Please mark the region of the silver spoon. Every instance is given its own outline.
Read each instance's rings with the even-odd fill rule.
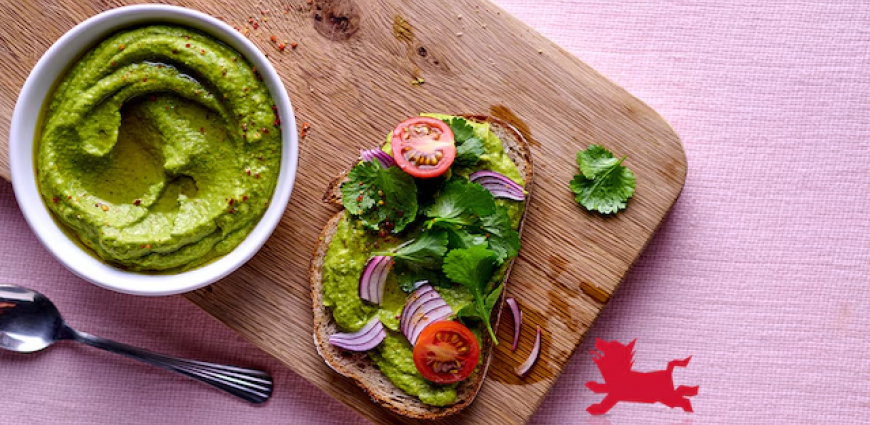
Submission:
[[[60,340],[72,340],[115,353],[182,374],[218,388],[252,403],[259,404],[269,399],[272,393],[273,383],[271,376],[266,372],[250,369],[169,357],[76,331],[66,324],[54,304],[43,295],[35,291],[14,285],[0,284],[0,348],[17,352],[28,353],[41,350]]]

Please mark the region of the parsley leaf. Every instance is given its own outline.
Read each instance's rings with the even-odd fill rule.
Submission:
[[[489,297],[493,291],[488,291],[488,285],[497,264],[497,258],[494,252],[481,245],[465,249],[456,249],[449,252],[445,258],[442,268],[447,278],[466,287],[473,296],[473,307],[467,307],[460,310],[462,317],[475,317],[483,321],[496,345],[497,340],[490,321],[491,307],[487,308]]]
[[[511,221],[505,206],[497,206],[495,212],[492,214],[481,218],[481,230],[488,235],[487,239],[489,244],[489,248],[496,254],[500,263],[517,256],[521,246],[520,239],[518,231],[514,230],[511,225]]]
[[[428,227],[438,222],[443,222],[464,225],[472,224],[475,220],[475,216],[480,217],[492,214],[495,210],[494,198],[491,193],[480,185],[464,179],[455,179],[448,182],[445,188],[435,202],[426,209],[425,215],[435,220],[430,220]]]
[[[576,201],[589,211],[596,211],[602,214],[614,214],[626,208],[628,199],[634,194],[636,181],[634,173],[621,164],[625,158],[617,159],[606,149],[597,145],[590,145],[586,150],[578,152],[577,161],[581,173],[575,176],[570,183],[570,188],[576,195]]]
[[[444,120],[450,127],[454,135],[454,141],[457,151],[454,163],[460,166],[471,166],[476,164],[485,153],[483,145],[483,141],[475,136],[473,127],[469,125],[468,121],[460,117],[454,117],[448,120]]]
[[[365,161],[358,164],[348,173],[348,180],[341,185],[342,203],[349,213],[359,216],[364,226],[372,230],[383,230],[398,233],[414,220],[417,212],[417,189],[413,178],[398,167],[390,167],[384,170],[378,163]]]

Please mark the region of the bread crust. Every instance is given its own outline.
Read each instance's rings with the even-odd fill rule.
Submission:
[[[470,405],[481,388],[492,357],[493,342],[487,334],[483,334],[483,350],[485,357],[477,373],[457,386],[457,403],[444,407],[429,406],[393,385],[365,353],[353,353],[341,350],[327,342],[329,336],[340,331],[329,310],[323,304],[322,281],[322,268],[328,247],[336,232],[338,224],[344,214],[343,210],[335,214],[323,228],[314,249],[309,270],[313,312],[313,334],[315,347],[328,366],[338,373],[354,381],[376,403],[400,415],[418,419],[436,419],[455,414]],[[531,195],[533,183],[533,163],[529,144],[518,130],[506,122],[492,117],[479,115],[461,115],[465,118],[478,122],[488,122],[492,131],[500,138],[508,156],[514,161],[525,181],[526,199],[526,209],[520,222],[519,231],[521,235]],[[341,206],[341,185],[347,178],[349,169],[332,179],[322,201]],[[492,313],[492,322],[495,330],[498,326],[507,290],[504,290]],[[507,284],[515,257],[505,272],[504,283]]]

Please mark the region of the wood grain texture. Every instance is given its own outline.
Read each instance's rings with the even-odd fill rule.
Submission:
[[[362,391],[330,370],[315,352],[311,335],[311,316],[306,271],[319,230],[337,209],[320,201],[328,182],[364,148],[379,143],[396,122],[422,111],[495,115],[515,124],[531,142],[535,163],[536,182],[522,240],[523,248],[512,272],[509,293],[520,301],[525,317],[520,349],[511,353],[508,343],[499,345],[486,382],[476,401],[460,415],[437,422],[478,424],[523,423],[533,414],[592,324],[679,195],[688,169],[679,138],[655,111],[513,17],[484,0],[316,0],[244,2],[221,0],[190,0],[176,3],[201,10],[250,32],[250,38],[268,54],[287,87],[299,122],[312,124],[305,138],[300,140],[300,165],[295,190],[282,222],[264,248],[242,269],[208,288],[186,295],[190,300],[319,387],[377,423],[410,423],[367,401]],[[0,138],[6,140],[14,101],[29,71],[50,44],[78,22],[103,10],[133,2],[69,0],[38,2],[0,1]],[[626,211],[612,218],[587,213],[576,205],[567,184],[576,172],[575,153],[591,143],[602,144],[619,156],[628,155],[625,164],[637,174],[637,190]],[[529,377],[519,380],[512,371],[529,353],[536,323],[544,329],[542,356]],[[274,34],[281,41],[298,42],[298,47],[280,52],[268,38]],[[9,179],[7,154],[0,148],[0,176]],[[497,336],[509,341],[511,320],[504,320]],[[417,77],[426,80],[421,86],[410,85]],[[250,18],[258,20],[258,29],[252,29]]]

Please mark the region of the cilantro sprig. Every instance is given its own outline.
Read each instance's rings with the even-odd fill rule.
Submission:
[[[571,190],[575,193],[577,202],[590,212],[596,211],[602,214],[614,214],[626,208],[628,199],[634,194],[636,181],[634,173],[622,164],[626,157],[615,158],[611,152],[601,146],[592,144],[586,149],[577,153],[577,160],[580,172],[570,183]]]
[[[449,223],[463,225],[470,225],[479,217],[490,215],[495,211],[494,199],[491,193],[480,185],[464,179],[454,179],[449,182],[434,203],[425,210],[423,214],[432,219],[426,223],[429,228],[438,223]]]
[[[496,255],[498,262],[501,263],[516,256],[520,248],[519,233],[512,228],[507,208],[495,204],[492,194],[481,186],[464,179],[452,179],[446,186],[436,201],[423,212],[429,219],[426,223],[426,227],[440,229],[448,234],[449,247],[453,249],[458,248],[466,248],[476,245],[488,245]]]
[[[342,202],[349,213],[359,217],[363,225],[368,229],[385,231],[395,233],[401,232],[408,224],[412,223],[417,213],[417,190],[413,177],[394,166],[385,169],[376,162],[363,161],[356,165],[348,174],[348,180],[341,186]]]
[[[451,128],[454,135],[454,141],[456,148],[456,156],[454,160],[455,164],[466,167],[475,165],[479,161],[481,156],[485,154],[485,150],[481,139],[475,136],[473,127],[469,125],[468,121],[460,117],[454,117],[448,120],[444,120]]]
[[[490,280],[497,265],[498,259],[495,253],[484,246],[479,245],[468,248],[451,250],[444,259],[443,270],[447,278],[466,287],[473,296],[473,302],[461,310],[457,316],[478,319],[484,323],[494,343],[498,344],[490,319],[491,312],[501,293],[502,284],[492,290],[488,288]]]
[[[441,260],[447,251],[448,237],[446,233],[429,231],[423,232],[415,239],[399,246],[394,251],[374,253],[374,255],[392,256],[397,262],[406,265],[409,269],[416,270],[428,268],[429,269],[436,268],[441,266]]]

